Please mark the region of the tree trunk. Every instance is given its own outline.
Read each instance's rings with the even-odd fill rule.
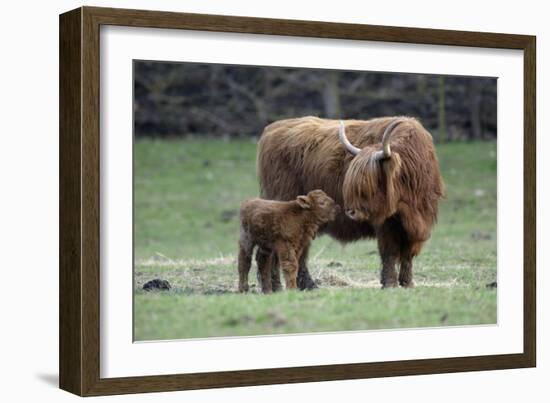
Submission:
[[[440,76],[438,82],[439,103],[438,118],[438,141],[443,142],[446,138],[446,123],[445,100],[445,77]]]
[[[339,75],[338,71],[331,71],[327,73],[327,79],[324,86],[323,91],[323,98],[325,110],[325,114],[327,118],[337,118],[341,117],[340,104],[340,95],[338,83]]]
[[[481,119],[481,94],[479,86],[472,80],[469,85],[470,99],[470,111],[471,129],[469,137],[471,139],[480,139],[483,137]]]

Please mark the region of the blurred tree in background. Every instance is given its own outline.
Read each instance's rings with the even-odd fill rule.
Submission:
[[[236,137],[259,136],[266,125],[279,119],[309,115],[331,118],[367,119],[380,116],[405,115],[417,117],[430,131],[436,141],[450,141],[460,139],[497,139],[497,91],[495,78],[347,71],[297,68],[238,66],[210,64],[134,61],[134,127],[136,137],[167,137],[196,135],[227,138]]]

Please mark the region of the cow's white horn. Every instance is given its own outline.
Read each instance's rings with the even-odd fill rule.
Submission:
[[[341,119],[340,121],[339,136],[339,140],[352,155],[357,155],[361,150],[361,149],[354,146],[350,143],[346,136],[345,131],[345,127],[344,123]]]

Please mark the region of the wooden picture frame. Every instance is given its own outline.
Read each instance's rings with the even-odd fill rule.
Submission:
[[[535,279],[536,257],[536,167],[535,136],[536,42],[534,36],[366,25],[240,17],[86,7],[82,7],[60,15],[60,346],[60,388],[84,396],[290,383],[426,374],[532,367],[536,364],[536,296]],[[524,246],[523,289],[524,301],[523,354],[512,354],[335,365],[331,365],[119,378],[100,378],[100,297],[99,261],[100,229],[99,115],[100,29],[101,25],[111,25],[310,37],[508,49],[518,49],[524,52]]]

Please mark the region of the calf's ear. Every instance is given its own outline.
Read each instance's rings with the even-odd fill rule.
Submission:
[[[301,195],[303,196],[298,196],[297,201],[300,207],[304,209],[309,209],[311,208],[310,199],[309,200],[308,196],[305,196]]]

